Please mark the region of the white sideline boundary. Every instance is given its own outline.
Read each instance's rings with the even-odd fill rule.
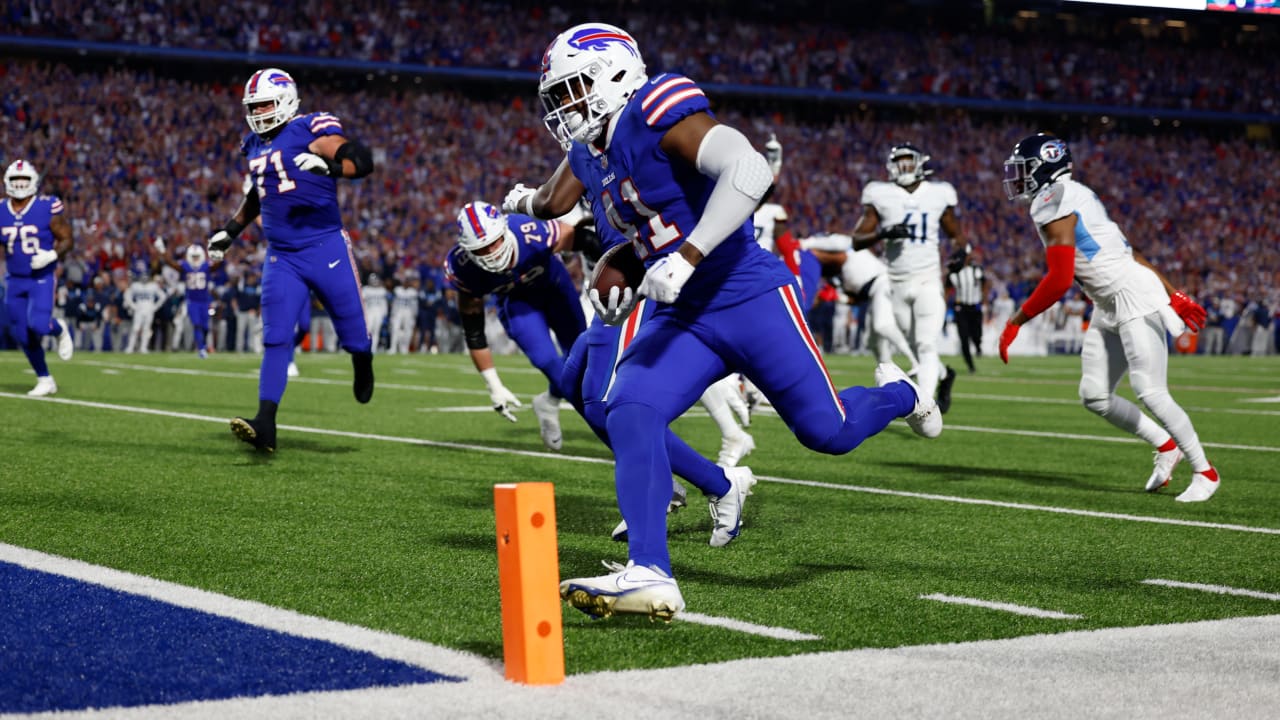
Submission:
[[[1097,518],[1274,535],[1280,535],[1280,529],[1159,517],[1066,508],[878,488],[761,475],[757,475],[757,480],[850,492],[856,492],[935,501],[1081,516]],[[595,464],[612,465],[613,460],[548,452],[513,449],[425,439],[279,424],[278,429],[322,435],[501,454]],[[0,398],[67,405],[223,424],[229,422],[223,418],[142,407],[56,397],[34,398],[13,393],[0,392]],[[1063,439],[1100,439],[1093,436],[1062,435]],[[1262,448],[1279,452],[1280,448]],[[1122,438],[1108,438],[1112,440],[1127,441]]]

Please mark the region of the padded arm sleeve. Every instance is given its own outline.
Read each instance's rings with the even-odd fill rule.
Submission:
[[[355,168],[355,173],[351,179],[363,178],[373,172],[374,166],[371,150],[360,142],[353,140],[349,141],[339,146],[335,153],[335,160],[340,163],[344,160],[351,160]]]
[[[476,350],[488,348],[485,332],[485,321],[483,313],[460,313],[460,318],[464,333],[465,343],[469,350]]]
[[[696,225],[685,240],[705,255],[709,255],[719,244],[751,217],[772,183],[772,175],[767,160],[753,148],[747,138],[739,131],[726,125],[716,125],[705,134],[698,149],[696,167],[703,174],[716,180],[716,184]]]
[[[1022,311],[1029,319],[1045,311],[1061,298],[1069,288],[1073,280],[1074,272],[1075,248],[1070,245],[1056,245],[1046,248],[1046,258],[1048,266],[1048,272],[1022,306]]]

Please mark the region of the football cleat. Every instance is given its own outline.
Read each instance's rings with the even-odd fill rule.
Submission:
[[[352,353],[351,357],[354,371],[353,393],[358,402],[363,404],[370,402],[374,389],[374,375],[372,369],[372,353],[367,351],[362,353]]]
[[[1154,466],[1152,474],[1146,482],[1145,487],[1146,492],[1156,492],[1167,486],[1175,468],[1182,459],[1183,455],[1180,449],[1176,447],[1166,452],[1155,451],[1154,456]]]
[[[687,489],[673,477],[672,481],[673,487],[673,493],[667,509],[667,514],[670,515],[687,505]],[[622,520],[611,533],[611,538],[615,541],[620,542],[624,542],[628,540],[626,520]]]
[[[58,389],[57,385],[52,376],[39,376],[35,387],[31,390],[27,392],[27,395],[33,397],[41,397],[51,395],[57,393]]]
[[[875,370],[875,378],[878,386],[882,387],[895,382],[904,382],[911,388],[916,398],[914,408],[905,418],[908,424],[916,434],[928,438],[936,438],[942,433],[943,421],[936,402],[930,398],[922,398],[919,388],[899,367],[892,363],[880,363]]]
[[[296,363],[291,361],[287,368],[287,378],[293,378],[298,377],[300,373]]]
[[[945,377],[939,382],[936,401],[940,412],[945,415],[950,409],[952,397],[952,388],[957,376],[956,372],[951,366],[945,366]]]
[[[72,359],[74,351],[74,345],[69,323],[65,321],[59,322],[61,330],[57,338],[57,353],[60,359],[64,361],[68,361]]]
[[[553,397],[545,391],[533,397],[532,406],[539,423],[540,434],[545,446],[549,449],[559,451],[562,446],[562,433],[560,423],[560,399]]]
[[[617,614],[637,614],[670,622],[676,614],[684,610],[685,605],[676,581],[662,571],[649,566],[639,566],[629,561],[626,566],[605,561],[604,565],[611,573],[603,576],[565,580],[559,584],[560,597],[571,606],[595,618],[605,618]]]
[[[735,437],[725,436],[722,440],[722,444],[716,464],[726,468],[736,466],[741,459],[752,452],[755,448],[754,438],[748,433],[742,432]]]
[[[1175,498],[1177,502],[1198,502],[1205,501],[1211,498],[1220,484],[1219,480],[1212,480],[1201,473],[1194,473],[1190,484],[1186,490]]]
[[[749,467],[725,468],[725,475],[730,483],[730,490],[723,496],[709,500],[710,513],[714,524],[709,544],[714,547],[722,547],[728,544],[739,535],[742,524],[742,512],[746,497],[752,494],[751,489],[757,481]]]
[[[208,352],[206,348],[202,348],[198,351],[197,355],[199,359],[207,359],[208,355]]]
[[[231,420],[230,425],[232,432],[241,440],[252,445],[257,449],[273,454],[276,448],[276,430],[274,424],[268,424],[255,419],[248,419],[240,417],[236,417]]]

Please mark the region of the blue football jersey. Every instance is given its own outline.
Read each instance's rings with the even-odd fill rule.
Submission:
[[[322,236],[342,229],[342,220],[338,204],[335,178],[300,170],[293,160],[298,154],[309,152],[309,145],[317,138],[328,135],[344,135],[339,119],[329,113],[312,113],[293,118],[273,137],[266,140],[251,132],[242,141],[241,151],[248,161],[249,171],[255,182],[260,202],[264,234],[271,247],[288,250],[310,246]]]
[[[65,210],[62,201],[56,196],[37,195],[31,199],[21,211],[14,211],[12,198],[7,198],[0,205],[0,240],[4,244],[8,275],[16,277],[30,277],[41,278],[53,274],[57,263],[52,263],[38,270],[31,270],[31,259],[39,250],[54,250],[54,237],[50,226],[53,216],[60,214]]]
[[[701,217],[715,182],[682,161],[673,162],[659,146],[664,134],[682,119],[698,112],[709,112],[709,104],[702,90],[689,78],[672,74],[661,74],[639,89],[607,129],[609,146],[603,154],[590,144],[575,143],[568,156],[571,169],[585,187],[599,226],[607,223],[632,240],[637,254],[649,266],[659,257],[676,250]],[[681,307],[703,309],[729,306],[793,282],[785,266],[755,242],[752,221],[748,219],[700,263],[676,302]]]
[[[209,289],[209,265],[208,261],[203,262],[198,266],[193,267],[188,261],[182,260],[180,266],[186,288],[186,298],[189,303],[208,304],[210,300]]]
[[[505,219],[510,235],[506,242],[516,242],[515,263],[509,271],[497,273],[481,268],[461,246],[455,244],[446,257],[446,281],[455,288],[474,296],[482,296],[487,294],[516,295],[528,292],[539,292],[548,287],[548,269],[552,263],[561,263],[553,250],[560,238],[560,224],[556,221],[542,221],[526,215],[508,214]]]

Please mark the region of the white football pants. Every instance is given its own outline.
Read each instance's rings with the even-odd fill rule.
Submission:
[[[943,371],[937,347],[945,323],[946,307],[944,292],[940,276],[932,270],[912,275],[902,280],[893,280],[891,297],[894,315],[899,327],[909,339],[915,351],[918,362],[917,384],[925,397],[933,398]]]

